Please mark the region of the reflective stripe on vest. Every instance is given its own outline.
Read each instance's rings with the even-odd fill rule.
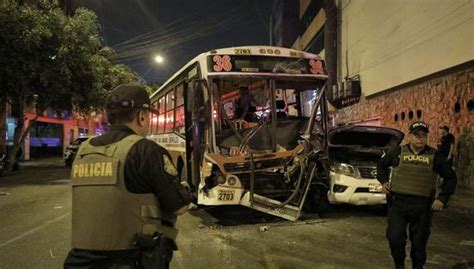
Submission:
[[[150,234],[159,231],[169,237],[174,239],[178,231],[172,227],[162,225],[161,219],[165,219],[169,222],[173,222],[176,217],[172,214],[163,214],[154,194],[136,194],[129,192],[126,188],[124,178],[124,168],[128,152],[135,143],[144,138],[137,135],[131,135],[118,142],[104,146],[91,146],[89,140],[82,143],[72,167],[71,176],[71,182],[73,187],[72,196],[72,248],[95,250],[121,250],[134,248],[132,244],[135,234],[139,232]]]
[[[433,169],[434,152],[418,155],[413,153],[409,150],[407,144],[401,147],[400,163],[398,167],[393,168],[393,174],[391,180],[392,192],[398,193],[430,197],[435,189],[437,176]]]

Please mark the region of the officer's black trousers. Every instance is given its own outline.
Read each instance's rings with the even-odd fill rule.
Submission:
[[[138,251],[96,251],[86,250],[72,249],[69,253],[64,263],[64,269],[136,269],[140,268],[138,263],[139,257]]]
[[[98,251],[88,250],[72,249],[66,258],[64,264],[64,269],[147,269],[151,268],[156,269],[168,269],[173,256],[173,251],[177,249],[177,248],[173,240],[169,239],[170,240],[162,240],[163,243],[156,249],[156,253],[153,253],[158,257],[159,264],[154,263],[151,265],[142,263],[143,260],[141,256],[141,252],[137,250],[109,251]]]
[[[403,268],[405,259],[405,251],[407,235],[407,228],[408,226],[409,236],[412,246],[410,255],[412,260],[413,268],[422,268],[426,261],[426,247],[429,236],[432,216],[431,207],[431,199],[423,197],[394,194],[387,199],[390,199],[388,214],[388,223],[387,236],[392,257],[396,267]]]

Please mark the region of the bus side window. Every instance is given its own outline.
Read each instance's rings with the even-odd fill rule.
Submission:
[[[175,127],[175,131],[184,135],[185,133],[185,121],[184,106],[181,106],[176,108],[176,112]]]
[[[157,133],[163,133],[164,131],[165,119],[166,121],[165,112],[165,96],[162,96],[159,100],[158,102],[159,106],[159,113],[158,120]]]
[[[172,89],[166,96],[166,118],[165,129],[165,133],[171,132],[173,131],[174,123],[174,98],[174,89]]]
[[[184,87],[183,83],[182,83],[177,86],[176,91],[176,96],[175,100],[176,105],[175,120],[175,132],[180,133],[184,135],[185,133],[185,124],[184,103]]]
[[[149,131],[150,134],[155,134],[157,133],[158,121],[158,115],[153,113],[154,114],[151,114],[150,128]],[[158,109],[158,102],[156,101],[152,103],[153,108]]]

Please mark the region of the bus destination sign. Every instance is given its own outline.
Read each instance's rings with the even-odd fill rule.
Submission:
[[[324,61],[320,59],[315,59],[301,58],[269,56],[253,55],[248,55],[246,51],[239,51],[239,55],[210,55],[207,60],[209,72],[229,72],[264,73],[275,73],[298,74],[322,75],[326,74],[325,70]]]

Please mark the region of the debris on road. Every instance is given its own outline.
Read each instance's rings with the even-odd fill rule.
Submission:
[[[260,232],[264,232],[268,231],[269,227],[270,226],[261,226],[259,229]]]
[[[50,249],[50,253],[52,259],[53,257],[53,259],[57,257],[56,256],[55,257],[52,251],[52,249]]]

